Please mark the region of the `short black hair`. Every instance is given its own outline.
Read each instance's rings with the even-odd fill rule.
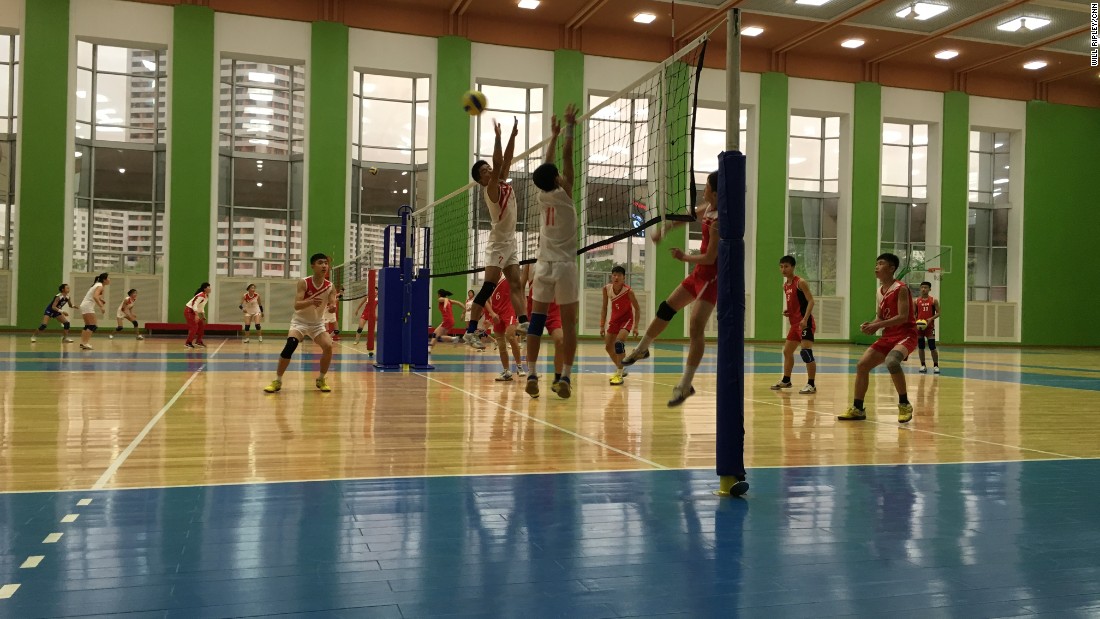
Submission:
[[[471,169],[471,176],[475,182],[480,182],[480,167],[489,165],[487,161],[483,160],[479,160],[474,163]]]
[[[131,289],[127,292],[127,296],[129,296],[137,292],[137,289]]]
[[[900,265],[900,259],[895,255],[891,253],[884,253],[877,257],[876,262],[879,260],[883,260],[894,267],[894,271],[896,272]]]
[[[322,253],[316,253],[312,255],[311,254],[309,263],[312,265],[321,260],[327,260],[330,258],[326,254]]]
[[[718,172],[714,171],[707,175],[707,184],[710,186],[711,190],[717,192],[718,188]]]
[[[453,293],[445,289],[441,288],[436,292],[438,292],[438,296],[443,297],[448,297],[452,296]]]
[[[612,274],[617,273],[619,273],[625,276],[626,275],[626,271],[624,267],[620,265],[617,265],[612,268]]]
[[[70,285],[66,283],[62,283],[58,288],[58,291],[61,292],[63,291],[65,287],[69,286]]]
[[[779,264],[788,264],[793,267],[797,265],[797,261],[793,256],[789,255],[785,255],[780,259]]]
[[[536,168],[532,175],[533,183],[540,189],[547,192],[552,191],[557,188],[557,179],[559,171],[556,165],[552,163],[544,163]]]
[[[924,286],[928,286],[930,290],[932,287],[932,283],[928,281],[924,281],[919,285]]]

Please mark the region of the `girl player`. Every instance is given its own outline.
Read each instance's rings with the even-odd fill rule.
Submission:
[[[508,353],[508,349],[510,345],[516,364],[517,373],[521,376],[525,376],[525,372],[521,364],[518,339],[515,334],[518,321],[511,303],[510,281],[503,277],[494,290],[489,305],[485,306],[485,314],[492,322],[493,335],[497,342],[503,370],[495,380],[499,382],[511,381],[513,377],[510,367]]]
[[[205,309],[212,286],[207,282],[203,282],[197,290],[193,297],[185,306],[185,317],[188,327],[188,334],[185,347],[190,348],[207,348],[202,340],[207,319]]]
[[[124,327],[123,320],[130,322],[133,326],[135,330],[136,340],[142,340],[144,339],[138,328],[138,323],[134,309],[134,304],[136,303],[137,289],[130,289],[116,311],[116,333],[122,331]],[[113,340],[113,333],[108,337]]]
[[[249,339],[248,335],[252,324],[255,323],[258,340],[262,344],[261,320],[263,313],[263,305],[261,297],[256,291],[256,286],[250,283],[242,296],[239,308],[244,314],[244,324],[245,336],[242,341],[244,343],[249,343]]]
[[[84,350],[92,350],[90,343],[92,335],[98,328],[96,313],[105,314],[105,288],[110,282],[108,273],[101,273],[95,277],[93,285],[89,289],[81,304],[80,309],[84,323],[81,340],[80,348]]]
[[[616,266],[612,268],[611,283],[603,287],[603,302],[601,307],[600,332],[605,342],[605,348],[616,367],[616,371],[610,378],[610,385],[622,385],[624,373],[622,359],[625,353],[625,340],[631,331],[637,336],[637,319],[640,315],[640,307],[632,289],[624,283],[626,272],[624,267]],[[610,300],[612,314],[610,324],[607,323],[607,308]]]
[[[368,296],[364,298],[356,310],[360,317],[356,335],[355,343],[357,346],[365,325],[367,328],[367,339],[368,357],[374,357],[375,328],[377,319],[377,298]]]
[[[36,332],[32,332],[31,343],[35,343],[36,339],[37,331],[44,331],[49,323],[50,319],[55,319],[63,325],[64,330],[63,343],[71,343],[74,341],[69,337],[70,329],[69,314],[64,311],[65,306],[74,307],[69,297],[69,284],[61,284],[58,288],[59,292],[45,309],[43,319]]]
[[[433,338],[429,343],[429,354],[435,343],[441,341],[456,343],[462,343],[461,337],[446,335],[453,329],[455,324],[455,320],[453,308],[453,303],[449,298],[453,293],[442,288],[438,290],[438,306],[442,316],[442,322],[434,331]]]

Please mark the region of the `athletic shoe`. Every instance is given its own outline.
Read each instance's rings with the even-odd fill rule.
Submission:
[[[675,407],[679,406],[688,398],[696,394],[694,387],[689,387],[686,392],[679,386],[674,387],[672,397],[668,402],[668,407]]]
[[[650,353],[648,349],[641,351],[636,349],[623,358],[622,363],[625,366],[630,366],[640,360],[647,359],[650,357]]]
[[[242,343],[246,344],[250,342],[250,338],[246,337],[242,339]]]
[[[624,382],[622,374],[618,373],[615,373],[610,376],[610,384],[615,386],[622,385]]]
[[[65,337],[65,338],[62,339],[62,343],[73,343],[74,341],[73,339]]]
[[[200,348],[206,348],[206,345],[202,342],[196,342],[195,345],[195,347]]]
[[[941,374],[939,366],[934,366],[933,370],[934,374]]]
[[[375,353],[373,352],[375,351],[368,351],[368,358],[373,358]]]
[[[553,390],[560,398],[567,399],[571,396],[571,382],[569,377],[563,376],[555,385],[557,388]]]
[[[195,347],[193,344],[188,342],[189,343],[185,343],[185,347],[190,349],[194,349]]]
[[[496,382],[509,382],[513,380],[513,374],[509,371],[502,371],[495,379]]]
[[[262,336],[259,336],[258,338],[258,342],[261,343],[263,343],[263,339]]]
[[[517,371],[516,373],[520,376],[526,376],[527,372],[523,365],[517,365]]]
[[[787,382],[779,381],[769,389],[779,391],[777,390],[792,388],[794,384]]]
[[[924,374],[928,373],[927,372],[927,370],[926,366],[922,365],[919,370],[919,373]]]
[[[264,388],[264,392],[269,393],[274,393],[280,391],[282,384],[281,380],[277,379]]]
[[[533,375],[528,375],[526,383],[525,392],[533,398],[539,398],[539,390],[538,381],[537,377]]]
[[[325,379],[318,377],[315,382],[316,387],[322,392],[328,393],[332,390]]]
[[[30,342],[33,343],[31,344],[36,343],[36,336],[34,335],[32,335]]]
[[[862,420],[866,420],[866,411],[863,409],[859,409],[851,405],[843,414],[838,416],[837,419],[843,421]]]
[[[483,350],[485,347],[480,341],[476,334],[472,333],[467,333],[462,336],[462,341],[474,348],[478,350]]]
[[[899,408],[898,419],[899,423],[907,423],[912,419],[914,410],[913,405],[908,403],[906,404],[899,404]]]
[[[816,386],[808,384],[802,388],[799,392],[801,394],[815,394],[817,390],[816,391]]]
[[[136,336],[137,341],[138,340],[144,340],[145,338],[141,335],[140,334]]]
[[[89,344],[85,344],[81,343],[79,347],[83,350],[91,350],[94,348]]]
[[[523,322],[518,324],[515,333],[518,336],[526,336],[527,332],[529,328],[529,322]]]
[[[113,339],[113,334],[108,334],[109,339]]]

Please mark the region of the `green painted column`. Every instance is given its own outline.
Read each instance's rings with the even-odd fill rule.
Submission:
[[[762,73],[760,84],[758,177],[757,181],[758,203],[755,245],[757,277],[755,289],[752,293],[755,321],[755,339],[774,340],[782,338],[782,289],[777,267],[779,259],[787,252],[786,214],[788,210],[787,185],[789,133],[789,78],[784,73]]]
[[[25,3],[25,27],[23,32],[22,95],[20,138],[21,151],[18,166],[20,177],[18,259],[18,303],[13,323],[29,328],[39,322],[43,304],[55,291],[58,280],[67,279],[62,252],[55,250],[70,245],[71,235],[65,224],[67,211],[73,208],[71,196],[65,194],[66,175],[71,168],[72,143],[67,143],[69,55],[69,0],[33,0]],[[56,251],[42,251],[51,247]]]
[[[471,182],[469,169],[473,163],[470,139],[470,118],[458,104],[458,95],[469,89],[472,83],[472,47],[468,38],[445,36],[438,39],[437,52],[437,101],[444,102],[435,106],[433,111],[436,117],[434,169],[435,177],[435,198],[439,198]],[[436,225],[433,231],[433,244],[436,249],[433,256],[433,270],[438,272],[441,262],[439,247],[447,247],[448,252],[459,252],[463,256],[468,250],[469,214],[453,212],[446,215],[446,226]],[[456,292],[456,302],[465,303],[466,275],[458,275],[432,279],[431,289],[444,288]],[[432,292],[432,324],[438,325],[441,318]]]
[[[333,264],[342,264],[349,256],[344,256],[347,214],[347,180],[349,135],[348,122],[348,102],[350,98],[349,54],[349,29],[346,25],[329,22],[312,23],[309,88],[310,107],[308,133],[309,146],[308,161],[308,215],[306,231],[307,248],[302,252],[306,256],[319,251],[332,256]]]
[[[580,51],[560,49],[554,51],[554,74],[552,88],[552,108],[549,114],[544,114],[543,126],[549,128],[549,115],[556,114],[563,119],[564,111],[567,105],[573,102],[577,107],[580,114],[587,108],[584,90],[584,56]],[[582,177],[583,171],[583,151],[585,128],[585,123],[578,123],[576,130],[573,162],[576,180]],[[574,190],[574,200],[577,211],[578,238],[582,246],[584,241],[582,204],[583,200],[583,190]],[[584,256],[578,256],[577,263],[581,286],[584,287]],[[532,145],[541,140],[543,136],[531,136],[527,144]],[[578,316],[578,323],[583,324],[583,316]],[[559,159],[559,170],[562,163]]]
[[[669,248],[678,247],[687,252],[689,237],[689,226],[683,226],[667,234],[654,249],[652,263],[655,273],[654,300],[655,304],[667,299],[683,280],[686,274],[685,264],[671,256]],[[694,78],[694,66],[677,61],[665,69],[665,98],[668,103],[668,136],[685,135],[690,129],[690,113],[691,100],[686,95]],[[689,183],[694,181],[685,174],[678,174],[674,171],[688,169],[688,158],[691,154],[689,140],[674,140],[668,146],[668,164],[666,217],[691,215],[687,205],[689,198]],[[691,310],[687,308],[676,314],[664,331],[663,338],[685,338],[685,315]],[[703,197],[697,195],[697,201]]]
[[[1024,170],[1027,178],[1023,198],[1023,260],[1021,308],[1022,343],[1028,345],[1100,346],[1100,331],[1069,325],[1077,311],[1089,312],[1097,303],[1096,287],[1090,280],[1096,232],[1100,227],[1100,212],[1097,208],[1096,151],[1100,141],[1100,110],[1031,100],[1027,105]],[[1012,194],[1014,209],[1018,198]],[[1016,242],[1010,235],[1009,244]]]
[[[880,190],[882,117],[882,86],[876,83],[862,82],[855,85],[853,137],[850,280],[849,293],[850,339],[857,343],[872,343],[876,336],[861,334],[858,325],[873,319],[876,305],[874,266],[878,251],[878,230]]]
[[[210,257],[212,205],[211,201],[212,171],[214,84],[214,10],[192,5],[177,5],[173,10],[173,38],[169,76],[171,83],[170,167],[171,171],[168,244],[168,275],[166,286],[170,281],[167,314],[169,321],[178,321],[197,283],[209,279],[211,271]]]
[[[953,274],[944,277],[940,282],[931,282],[939,288],[931,293],[941,301],[941,311],[947,312],[947,319],[937,324],[937,338],[944,343],[962,343],[964,339],[966,292],[966,266],[968,221],[969,95],[954,91],[945,93],[944,98],[942,147],[941,228],[939,244],[953,247],[953,254],[950,267]]]

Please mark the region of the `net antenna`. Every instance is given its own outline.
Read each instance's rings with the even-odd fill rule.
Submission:
[[[578,253],[609,246],[626,237],[644,234],[644,229],[665,219],[691,219],[695,198],[693,144],[697,90],[707,42],[712,34],[708,31],[614,94],[605,97],[593,95],[579,107],[592,106],[578,118],[577,139],[581,145],[574,186],[583,231]],[[437,232],[433,241],[432,278],[474,273],[483,270],[490,225],[480,186],[472,181],[413,212],[413,228],[427,227]],[[533,262],[538,243],[537,190],[531,180],[531,172],[542,162],[543,152],[550,139],[545,139],[514,156],[511,171],[514,206],[517,210],[517,245],[522,264]],[[453,232],[465,228],[467,233]]]

